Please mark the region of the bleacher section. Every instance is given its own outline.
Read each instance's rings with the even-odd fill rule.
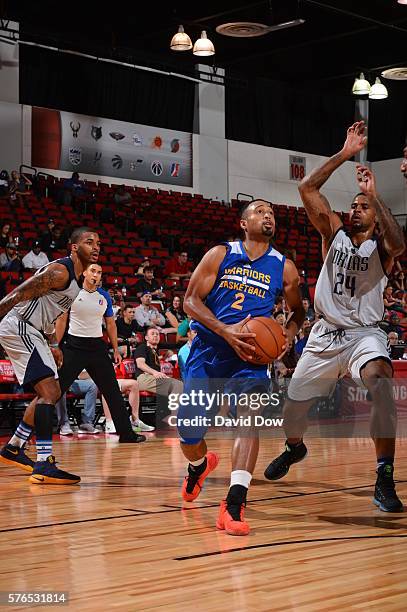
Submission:
[[[203,252],[220,241],[233,238],[239,235],[239,222],[238,211],[242,203],[233,199],[229,206],[203,198],[203,196],[137,187],[125,187],[131,192],[134,202],[134,209],[127,209],[113,205],[113,195],[117,186],[101,183],[85,182],[93,200],[91,207],[84,202],[79,211],[68,205],[59,205],[57,197],[63,181],[49,177],[40,177],[35,191],[40,195],[27,197],[25,208],[15,205],[11,207],[7,199],[0,199],[0,219],[12,223],[13,237],[18,236],[21,256],[30,248],[31,242],[46,230],[47,220],[51,217],[66,230],[81,224],[89,224],[100,232],[103,244],[100,260],[104,268],[105,282],[109,285],[115,281],[130,288],[137,282],[135,271],[144,258],[148,257],[156,270],[155,276],[160,278],[166,263],[175,251],[181,249]],[[304,209],[277,203],[274,207],[277,227],[275,243],[280,250],[291,249],[296,251],[296,263],[299,270],[304,270],[311,285],[316,278],[321,266],[320,237],[308,221]],[[99,222],[100,212],[108,201],[115,214],[115,224]],[[1,273],[6,278],[8,291],[21,280],[18,273]],[[142,227],[148,225],[154,236],[145,240],[142,236]]]

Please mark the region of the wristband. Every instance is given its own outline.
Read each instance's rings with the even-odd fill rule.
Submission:
[[[52,343],[54,344],[49,344],[50,348],[59,348],[59,344],[57,343]]]

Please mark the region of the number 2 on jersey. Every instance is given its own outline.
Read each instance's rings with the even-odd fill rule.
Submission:
[[[350,291],[352,297],[354,297],[356,288],[356,276],[346,276],[346,282],[345,279],[345,274],[338,272],[336,276],[336,280],[333,292],[338,295],[343,295],[343,285],[345,280],[345,288]]]
[[[243,308],[242,304],[245,298],[245,294],[243,293],[236,293],[235,296],[236,300],[232,303],[231,308],[237,309],[238,310],[242,310]]]

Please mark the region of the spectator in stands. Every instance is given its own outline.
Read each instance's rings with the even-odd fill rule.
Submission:
[[[53,233],[55,226],[55,224],[54,219],[50,218],[47,222],[47,229],[39,238],[41,246],[41,248],[45,253],[48,249],[49,245],[51,242],[53,238]]]
[[[135,307],[127,303],[122,309],[121,316],[118,316],[116,320],[117,333],[119,346],[121,349],[127,347],[127,356],[130,356],[130,352],[137,344],[137,333],[141,330],[135,318]]]
[[[30,250],[23,258],[22,262],[25,269],[26,270],[34,272],[39,269],[43,266],[49,263],[49,259],[45,253],[41,251],[41,244],[38,240],[33,243],[31,252]]]
[[[11,180],[9,184],[9,193],[11,202],[16,201],[22,206],[24,205],[24,199],[32,194],[30,188],[32,186],[32,182],[28,177],[23,174],[19,174],[17,171],[13,170],[11,173]]]
[[[43,238],[40,240],[41,248],[47,255],[50,261],[54,259],[54,253],[60,251],[65,252],[67,247],[67,241],[66,237],[62,231],[61,226],[55,225],[49,234],[45,234]]]
[[[0,197],[4,197],[8,195],[9,193],[9,184],[10,180],[9,175],[7,170],[2,170],[0,173]]]
[[[154,269],[150,266],[145,266],[143,270],[143,278],[138,281],[135,286],[136,295],[139,299],[144,292],[150,292],[154,300],[155,299],[161,299],[165,298],[165,294],[162,289],[159,283],[154,277]]]
[[[131,208],[132,206],[132,197],[128,190],[126,190],[126,186],[124,185],[119,185],[113,197],[115,204],[119,206],[124,206],[127,208]]]
[[[141,303],[134,311],[134,316],[140,328],[145,332],[150,327],[157,327],[162,328],[165,324],[165,318],[157,309],[151,306],[152,296],[149,291],[144,291],[140,299]]]
[[[0,254],[0,268],[5,271],[16,272],[21,272],[23,269],[23,265],[20,257],[18,253],[17,246],[15,243],[11,242],[6,245],[5,252]]]
[[[397,345],[399,341],[399,337],[397,332],[395,331],[390,331],[388,334],[388,341],[390,346],[392,346]]]
[[[188,262],[188,255],[186,251],[182,251],[179,255],[170,260],[166,267],[165,274],[169,279],[179,280],[182,279],[189,279],[192,273],[190,265]]]
[[[84,403],[82,411],[82,421],[78,429],[78,433],[91,434],[99,434],[100,430],[94,427],[93,423],[95,418],[96,405],[98,390],[96,385],[89,375],[86,370],[83,370],[72,384],[69,391],[76,395],[84,395]],[[66,395],[64,395],[56,405],[57,412],[60,431],[60,435],[72,435],[73,431],[70,426],[66,405]]]
[[[312,328],[312,324],[309,319],[305,319],[303,323],[302,327],[297,337],[298,338],[295,344],[295,351],[298,356],[302,356],[301,355],[306,345]]]
[[[87,193],[84,183],[80,178],[78,172],[73,172],[70,179],[65,179],[63,183],[62,190],[62,204],[75,206],[78,201],[83,199],[86,197]]]
[[[144,277],[144,271],[145,267],[151,267],[151,263],[148,257],[144,257],[144,258],[138,269],[136,273],[137,276]]]
[[[275,312],[273,316],[279,325],[284,326],[286,321],[286,318],[284,313],[281,309],[280,311]]]
[[[185,380],[186,368],[186,362],[189,355],[192,342],[196,335],[196,331],[190,329],[189,326],[187,334],[188,341],[181,347],[178,353],[178,366],[180,371],[181,377],[183,381]]]
[[[145,342],[139,345],[135,350],[134,357],[136,364],[136,376],[140,391],[148,391],[155,392],[160,395],[167,395],[170,393],[182,393],[183,387],[183,383],[179,380],[169,377],[161,372],[160,361],[158,353],[158,348],[160,337],[160,333],[158,329],[152,327],[147,330],[145,337]]]
[[[275,304],[273,310],[273,315],[274,317],[276,313],[283,312],[285,311],[286,305],[285,301],[283,297],[284,296],[278,296],[275,301]]]
[[[309,320],[309,321],[313,321],[315,318],[315,313],[314,309],[310,306],[310,300],[307,298],[303,298],[302,301],[303,306],[305,313],[305,318]]]
[[[9,222],[5,222],[1,227],[0,234],[0,247],[1,247],[5,248],[8,243],[13,242],[11,235],[11,226]]]
[[[187,318],[186,314],[183,311],[182,305],[180,297],[176,295],[173,298],[172,303],[165,313],[167,319],[171,326],[177,329],[180,323]]]
[[[116,302],[121,302],[123,299],[123,294],[119,287],[119,284],[117,279],[115,279],[112,286],[109,290],[109,295],[112,291],[112,294]]]
[[[113,314],[115,321],[119,315],[120,317],[125,307],[125,303],[122,298],[118,298],[116,299],[114,291],[112,287],[108,289],[108,292],[112,301],[112,305],[114,316]]]
[[[391,333],[392,332],[396,332],[398,336],[398,338],[402,336],[403,332],[403,331],[400,325],[400,321],[399,317],[396,313],[392,313],[389,319],[389,323],[387,327],[387,334]]]
[[[396,299],[393,295],[393,287],[388,284],[384,291],[383,297],[385,309],[390,310],[404,312],[402,301],[400,299]]]
[[[135,433],[144,432],[151,432],[156,428],[145,424],[139,417],[139,389],[138,382],[133,379],[118,379],[119,388],[123,395],[128,398],[129,406],[130,404],[131,413],[130,420],[132,428]],[[106,401],[102,396],[102,403],[106,421],[105,424],[105,433],[112,434],[116,434],[116,430]]]

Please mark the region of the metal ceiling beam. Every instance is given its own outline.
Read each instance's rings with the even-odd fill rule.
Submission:
[[[319,44],[341,39],[363,33],[379,29],[379,26],[376,25],[331,35],[314,39],[308,39],[300,43],[296,43],[283,47],[279,47],[265,52],[261,52],[236,58],[221,64],[226,67],[246,61],[266,57],[295,49],[312,46],[312,45]],[[396,23],[403,23],[407,21],[407,17],[396,21]]]
[[[368,17],[342,9],[329,5],[323,3],[316,0],[301,0],[308,4],[316,6],[323,9],[341,14],[373,24],[380,27],[389,28],[395,31],[399,31],[405,34],[407,33],[407,29],[398,27],[397,25],[384,22]]]

